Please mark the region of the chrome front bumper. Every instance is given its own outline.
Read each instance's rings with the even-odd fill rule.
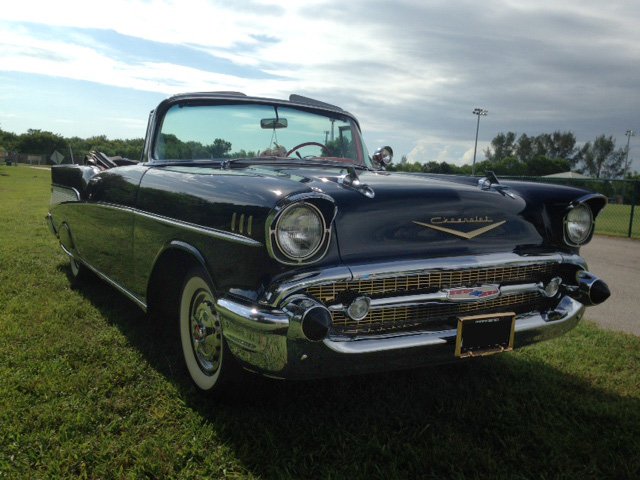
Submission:
[[[576,326],[582,317],[586,306],[597,303],[594,298],[605,299],[608,295],[606,284],[587,272],[584,260],[581,256],[559,253],[536,256],[522,256],[510,253],[376,264],[340,266],[299,273],[268,286],[256,302],[244,303],[234,297],[221,297],[215,307],[222,320],[224,334],[231,350],[246,368],[274,377],[287,378],[313,378],[397,369],[458,361],[455,352],[457,330],[452,323],[428,330],[416,328],[390,333],[345,334],[332,327],[319,341],[310,341],[305,322],[315,305],[329,312],[344,311],[338,299],[324,305],[307,293],[316,285],[335,285],[339,282],[350,281],[363,285],[370,281],[404,275],[458,272],[476,268],[516,268],[542,264],[565,265],[576,269],[575,283],[563,283],[561,291],[548,298],[558,298],[553,307],[538,309],[532,306],[530,311],[516,315],[514,347],[517,348],[561,335]],[[447,302],[439,293],[421,293],[417,291],[394,296],[383,296],[371,301],[371,308],[386,308],[390,302],[396,306]],[[539,291],[541,285],[524,282],[518,285],[506,283],[499,286],[500,296]]]
[[[458,360],[454,354],[456,338],[456,330],[408,333],[357,338],[334,337],[330,335],[321,342],[312,342],[302,338],[296,316],[284,311],[247,305],[223,298],[216,303],[216,309],[223,321],[223,329],[231,351],[246,368],[270,376],[280,378],[311,378],[381,371],[454,362]],[[552,320],[546,313],[526,314],[516,317],[514,346],[517,348],[559,336],[575,327],[581,319],[585,309],[584,305],[568,296],[563,296],[555,310]]]

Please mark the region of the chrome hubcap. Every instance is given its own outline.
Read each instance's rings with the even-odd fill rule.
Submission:
[[[222,352],[222,330],[219,318],[214,310],[213,305],[214,300],[211,294],[204,290],[199,290],[192,298],[190,309],[190,333],[192,346],[196,359],[201,370],[208,375],[212,375],[219,369]]]

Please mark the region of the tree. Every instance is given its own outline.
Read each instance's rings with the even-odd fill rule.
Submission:
[[[230,151],[232,147],[232,143],[219,138],[216,138],[212,144],[206,147],[206,149],[210,154],[212,159],[224,158],[229,151]]]
[[[533,161],[539,162],[539,158],[543,157],[552,160],[566,160],[570,163],[567,170],[577,162],[576,150],[576,140],[573,132],[564,132],[556,131],[551,134],[542,134],[534,137],[522,134],[516,139],[516,132],[499,133],[492,141],[490,148],[485,151],[486,159],[493,163],[499,164],[506,159],[512,157],[524,164],[528,164]],[[515,167],[516,163],[510,162]],[[522,169],[518,165],[516,169]]]
[[[4,148],[4,150],[8,152],[16,149],[18,139],[18,135],[11,132],[3,131],[5,130],[0,129],[0,146]]]
[[[619,148],[610,155],[607,161],[603,167],[602,174],[604,178],[622,178],[624,174],[624,168],[626,156],[626,149]]]
[[[580,149],[580,160],[583,171],[596,178],[601,178],[605,177],[612,178],[622,175],[625,155],[624,149],[615,150],[615,141],[612,136],[607,137],[604,135],[600,135],[592,142],[588,142]]]
[[[440,173],[440,165],[438,162],[434,161],[430,161],[423,165],[422,170],[423,172],[428,173]]]
[[[527,163],[532,160],[535,156],[534,147],[535,137],[530,137],[523,133],[518,139],[516,147],[518,157],[521,162]]]
[[[37,129],[29,129],[26,133],[19,136],[15,147],[22,153],[43,154],[50,155],[55,149],[63,153],[67,151],[67,142],[65,138],[60,135],[50,132]]]
[[[543,176],[558,173],[566,172],[570,170],[570,164],[569,160],[558,158],[550,158],[543,156],[537,156],[526,164],[526,174],[530,176]]]
[[[576,145],[576,140],[575,135],[571,132],[563,132],[555,131],[549,138],[547,156],[552,159],[564,159],[569,161],[575,163]]]
[[[500,133],[491,141],[491,146],[485,150],[486,159],[492,162],[498,162],[508,157],[515,157],[516,147],[515,141],[516,139],[516,133],[512,132]]]

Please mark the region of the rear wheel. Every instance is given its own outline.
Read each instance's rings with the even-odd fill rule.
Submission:
[[[215,298],[207,275],[203,268],[197,267],[188,272],[182,287],[179,299],[179,323],[180,343],[186,367],[191,378],[198,388],[204,391],[217,391],[232,378],[235,370],[234,360],[224,340],[221,321],[219,316],[215,310]]]

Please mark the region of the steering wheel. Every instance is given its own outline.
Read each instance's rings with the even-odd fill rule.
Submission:
[[[324,151],[330,155],[331,153],[328,148],[324,145],[318,142],[311,141],[309,142],[305,142],[298,145],[289,150],[286,154],[287,157],[291,155],[292,153],[301,148],[308,146],[317,146],[321,147]]]

